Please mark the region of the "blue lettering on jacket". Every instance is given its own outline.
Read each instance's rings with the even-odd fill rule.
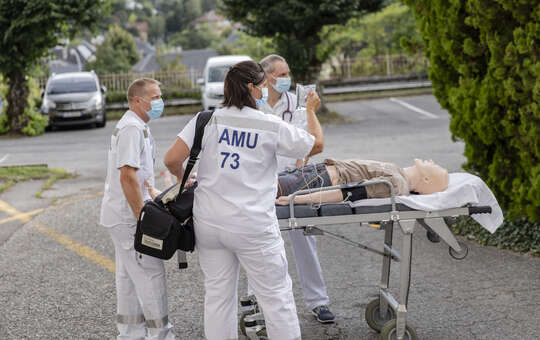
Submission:
[[[254,140],[252,144],[253,145],[250,145],[251,135],[252,137],[251,133],[248,133],[246,144],[247,147],[253,149],[256,147],[258,139],[258,134],[257,132],[254,136]]]
[[[243,147],[244,145],[244,140],[246,133],[247,132],[241,132],[234,130],[233,129],[232,136],[232,145],[239,147]],[[248,133],[248,137],[250,134],[251,133]]]
[[[223,142],[221,141],[226,141],[227,145],[230,145],[230,143],[228,129],[224,129],[224,130],[218,142],[219,143]]]
[[[229,129],[225,128],[222,133],[217,143],[221,143],[223,142],[230,146],[240,147],[244,147],[244,145],[249,148],[253,149],[257,146],[258,140],[258,133],[254,133],[242,131],[232,130],[232,132],[229,132]]]

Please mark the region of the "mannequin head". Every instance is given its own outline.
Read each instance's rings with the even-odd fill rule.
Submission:
[[[443,191],[448,187],[449,177],[447,170],[436,164],[431,160],[427,161],[425,160],[415,159],[414,164],[410,169],[413,178],[409,179],[411,186],[410,190],[423,194],[431,194],[437,192]]]

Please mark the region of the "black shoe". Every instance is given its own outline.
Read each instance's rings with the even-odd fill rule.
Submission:
[[[320,323],[333,323],[335,318],[333,314],[329,309],[327,305],[322,305],[317,307],[312,310],[312,313]]]

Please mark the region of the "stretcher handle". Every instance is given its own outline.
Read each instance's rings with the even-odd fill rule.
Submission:
[[[366,186],[370,185],[379,184],[383,184],[388,185],[391,196],[390,196],[392,208],[392,211],[396,211],[395,194],[393,186],[391,182],[385,179],[378,178],[374,178],[374,179],[351,183],[333,186],[316,188],[310,189],[306,189],[297,191],[290,195],[289,208],[290,206],[290,219],[294,219],[294,200],[297,195],[309,194],[312,193],[346,188]]]
[[[489,206],[475,206],[473,207],[468,207],[469,211],[469,215],[476,214],[491,213],[492,211],[491,207]]]

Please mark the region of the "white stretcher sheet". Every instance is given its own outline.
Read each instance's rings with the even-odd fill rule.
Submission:
[[[449,176],[449,186],[445,191],[427,195],[396,196],[396,203],[402,203],[414,209],[428,211],[440,210],[461,207],[468,204],[472,206],[490,206],[492,210],[492,214],[475,214],[471,216],[483,227],[493,234],[503,221],[503,215],[500,207],[493,193],[482,179],[474,175],[467,173],[451,173]],[[379,199],[373,199],[361,200],[351,203],[352,207],[363,206],[375,206],[379,205],[390,204],[390,198],[383,198]]]

